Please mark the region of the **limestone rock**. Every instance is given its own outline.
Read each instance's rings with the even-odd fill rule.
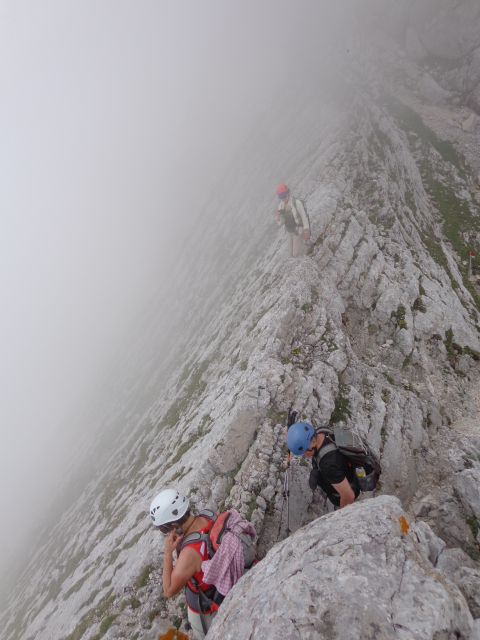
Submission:
[[[448,548],[441,553],[436,564],[436,568],[440,571],[447,574],[451,574],[459,568],[464,566],[475,569],[479,567],[472,558],[462,550],[457,548]]]
[[[480,520],[480,469],[476,468],[468,469],[454,475],[454,488],[462,503],[467,512],[472,515],[478,520]]]
[[[419,84],[419,89],[424,97],[429,101],[433,103],[442,103],[446,102],[450,95],[448,91],[441,87],[431,75],[427,73],[423,75],[421,80]]]
[[[455,586],[435,570],[414,532],[408,530],[407,517],[396,498],[383,496],[375,499],[365,500],[316,520],[273,548],[266,557],[237,584],[225,601],[209,634],[209,640],[244,640],[255,637],[291,640],[350,639],[425,639],[455,637],[468,640],[473,627],[473,620],[463,596]]]
[[[479,619],[474,620],[472,633],[470,637],[470,640],[480,640],[480,617]]]
[[[480,7],[475,0],[464,0],[458,3],[451,3],[429,0],[429,2],[415,3],[411,11],[411,19],[415,20],[419,12],[423,13],[428,6],[428,13],[425,17],[422,27],[422,43],[428,53],[441,59],[455,60],[465,56],[479,45],[480,38],[476,27],[480,12]]]

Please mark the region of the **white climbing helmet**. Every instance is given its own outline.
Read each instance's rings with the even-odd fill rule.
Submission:
[[[187,511],[189,507],[189,502],[188,498],[182,495],[176,489],[165,489],[155,496],[150,507],[150,513],[154,526],[159,526],[179,520]]]

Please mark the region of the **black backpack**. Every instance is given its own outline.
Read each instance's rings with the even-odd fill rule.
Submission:
[[[342,454],[350,468],[363,468],[366,476],[357,478],[361,491],[374,491],[381,474],[381,466],[378,460],[367,444],[358,437],[356,442],[353,434],[340,429],[332,430],[328,428],[318,428],[315,433],[323,433],[326,437],[325,442],[316,455],[314,459],[317,469],[319,468],[321,461],[324,456],[332,451],[337,450]],[[344,436],[347,432],[350,436],[350,442],[346,442]]]
[[[301,225],[298,225],[295,219],[293,212],[290,210],[286,211],[283,211],[282,214],[284,224],[286,231],[292,233],[296,233]],[[310,220],[309,218],[306,205],[303,199],[299,198],[293,198],[294,201],[298,201],[302,203],[308,222],[310,230],[311,228]],[[300,214],[298,214],[300,217],[301,218]]]
[[[288,211],[283,211],[282,214],[284,225],[286,231],[292,233],[296,233],[298,229],[298,225],[297,224],[294,215],[289,209]]]

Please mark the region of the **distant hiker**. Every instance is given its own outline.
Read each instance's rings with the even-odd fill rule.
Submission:
[[[296,257],[308,254],[311,247],[309,243],[311,235],[310,222],[303,202],[299,199],[291,195],[288,186],[282,183],[277,186],[276,192],[280,202],[276,212],[276,220],[279,225],[283,225],[288,235],[289,253],[291,257]]]
[[[316,430],[307,422],[296,422],[288,428],[287,439],[288,448],[296,456],[312,459],[312,471],[310,475],[310,487],[313,491],[317,486],[321,488],[335,507],[340,508],[345,507],[355,501],[360,494],[360,486],[355,467],[347,461],[345,457],[336,446],[334,441],[328,434],[328,430]],[[359,475],[365,475],[360,471],[361,467],[357,467]]]
[[[256,535],[253,526],[233,510],[224,512],[218,515],[206,508],[197,515],[190,512],[189,500],[174,489],[165,489],[157,495],[151,503],[150,514],[154,525],[165,535],[163,575],[163,590],[166,598],[172,598],[184,587],[187,604],[189,621],[196,639],[204,638],[221,603],[225,596],[235,583],[252,564],[255,556],[254,540]],[[178,554],[174,567],[173,560],[174,550]]]

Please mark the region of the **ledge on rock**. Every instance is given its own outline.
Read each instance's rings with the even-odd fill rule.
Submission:
[[[409,523],[398,499],[390,496],[381,496],[375,499],[365,500],[344,509],[319,518],[274,547],[263,560],[238,583],[226,599],[208,635],[209,640],[246,640],[254,638],[293,640],[342,640],[433,639],[453,637],[468,640],[473,628],[473,620],[464,597],[448,579],[435,570],[428,557],[428,549],[416,531],[417,525]]]

